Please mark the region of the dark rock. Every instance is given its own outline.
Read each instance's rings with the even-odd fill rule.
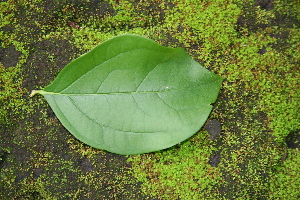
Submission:
[[[219,121],[215,119],[211,120],[208,120],[205,126],[204,127],[208,133],[209,133],[210,137],[211,140],[215,140],[218,139],[221,133],[221,125]]]
[[[9,153],[8,151],[2,150],[0,148],[0,172],[2,168],[4,164],[4,163],[6,160]]]
[[[257,52],[261,55],[262,55],[266,53],[267,52],[266,47],[264,47]]]
[[[90,171],[94,170],[94,168],[92,164],[89,160],[90,159],[84,158],[80,160],[79,161],[79,165],[81,170],[85,173],[89,172]]]
[[[34,178],[37,178],[44,173],[44,169],[38,168],[34,169],[33,170],[33,174]]]
[[[0,61],[4,66],[6,68],[11,67],[15,67],[19,60],[19,58],[21,55],[22,54],[18,51],[16,49],[13,45],[11,45],[7,48],[4,48],[0,46]],[[12,54],[17,59],[12,59],[11,56]]]
[[[264,9],[268,11],[272,10],[274,7],[273,1],[275,0],[256,0],[255,3],[255,5],[260,6],[261,9]]]
[[[286,139],[286,143],[288,147],[289,148],[296,149],[297,147],[300,151],[300,130],[298,130],[293,132],[292,132],[288,135]]]
[[[213,167],[217,167],[220,162],[220,154],[221,153],[217,152],[213,154],[212,154],[209,159],[209,162],[208,163]]]

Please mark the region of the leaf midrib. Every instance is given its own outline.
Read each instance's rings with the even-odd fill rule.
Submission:
[[[111,95],[128,94],[137,94],[154,93],[159,93],[166,92],[174,90],[183,90],[181,89],[196,87],[205,85],[218,81],[217,78],[216,80],[204,83],[201,82],[201,83],[191,86],[189,86],[178,88],[170,88],[165,90],[157,91],[134,91],[122,92],[118,92],[100,93],[66,93],[52,92],[41,90],[35,90],[35,93],[43,94],[56,95],[64,95],[66,96],[81,95],[91,96],[96,95]]]

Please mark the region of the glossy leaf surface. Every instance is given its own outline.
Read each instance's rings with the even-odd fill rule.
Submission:
[[[77,138],[88,145],[115,153],[122,154],[136,154],[156,151],[170,147],[190,137],[202,127],[211,111],[211,103],[215,102],[222,83],[222,78],[206,69],[194,60],[181,48],[172,48],[164,47],[149,39],[135,35],[121,35],[106,41],[87,53],[70,63],[61,71],[53,82],[43,90],[34,90],[31,95],[39,93],[43,95],[63,125]]]

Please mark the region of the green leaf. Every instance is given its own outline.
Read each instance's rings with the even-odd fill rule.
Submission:
[[[86,54],[71,62],[61,71],[53,82],[43,90],[34,90],[31,95],[38,93],[43,95],[63,125],[77,138],[88,145],[115,153],[129,155],[156,151],[170,147],[190,137],[202,127],[211,111],[212,107],[211,103],[215,103],[223,78],[207,70],[194,60],[181,48],[172,48],[164,47],[149,39],[135,35],[120,35],[102,43]]]

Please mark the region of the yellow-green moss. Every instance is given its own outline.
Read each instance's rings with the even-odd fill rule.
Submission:
[[[111,197],[120,199],[120,193],[126,193],[126,187],[141,180],[141,190],[147,195],[163,199],[269,199],[296,199],[299,195],[299,179],[297,172],[300,157],[298,149],[291,150],[286,148],[284,141],[287,134],[300,128],[299,121],[299,81],[298,65],[300,56],[299,52],[299,27],[291,22],[289,27],[272,26],[272,21],[281,14],[299,20],[299,6],[294,2],[285,3],[280,1],[275,1],[273,10],[267,11],[251,3],[238,0],[233,1],[213,0],[198,1],[194,0],[159,1],[102,1],[107,10],[103,15],[85,12],[85,8],[66,1],[53,5],[53,13],[45,8],[45,1],[9,1],[0,3],[0,36],[3,48],[13,44],[18,52],[22,52],[18,65],[9,69],[0,64],[1,95],[0,102],[3,106],[2,119],[9,113],[14,112],[20,117],[18,129],[9,144],[15,148],[2,148],[0,153],[5,152],[14,153],[13,150],[24,150],[28,155],[29,161],[21,163],[12,156],[8,158],[9,168],[2,169],[0,186],[10,192],[10,197],[31,197],[36,194],[40,199],[83,198],[107,198],[94,191],[116,191]],[[132,166],[129,171],[101,151],[88,147],[75,140],[69,135],[60,135],[63,130],[57,119],[48,116],[49,109],[43,100],[30,100],[21,97],[27,92],[22,86],[22,79],[19,75],[32,51],[31,45],[38,41],[57,40],[66,40],[78,49],[78,54],[86,52],[108,38],[125,33],[133,33],[149,37],[164,45],[184,48],[198,61],[225,78],[222,90],[210,118],[218,119],[222,124],[222,134],[218,141],[210,141],[203,129],[192,138],[172,148],[154,153],[127,157]],[[210,154],[220,153],[221,161],[217,168],[208,164]],[[79,161],[87,163],[92,170],[85,171],[76,165]],[[28,120],[23,121],[29,113],[39,119],[39,123]],[[29,176],[22,180],[17,173],[18,170]],[[68,185],[70,174],[78,181]],[[241,15],[246,23],[237,25],[237,21]],[[31,26],[36,27],[38,31],[31,36]],[[38,177],[35,170],[47,170]],[[5,26],[14,27],[8,31],[3,31]],[[56,57],[49,54],[49,60],[55,61]],[[82,5],[90,5],[88,1],[81,1]],[[59,188],[66,188],[67,192],[61,192]],[[258,28],[251,29],[251,22]],[[279,36],[286,33],[287,39]],[[267,52],[259,53],[264,47]],[[126,196],[134,198],[133,193]],[[21,105],[24,109],[15,109]],[[67,151],[60,155],[61,150]],[[54,145],[56,150],[51,149]]]

